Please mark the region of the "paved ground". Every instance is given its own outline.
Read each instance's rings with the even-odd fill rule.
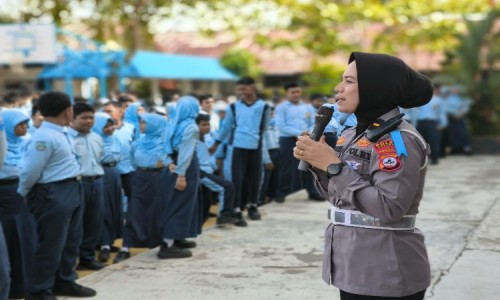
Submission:
[[[323,232],[327,222],[326,215],[327,203],[317,203],[304,200],[305,193],[301,192],[291,196],[285,204],[272,204],[262,208],[263,221],[250,223],[248,228],[209,229],[197,240],[199,245],[191,259],[161,261],[156,258],[156,250],[143,253],[125,262],[110,267],[81,279],[80,283],[91,286],[98,291],[97,299],[205,299],[236,299],[240,300],[271,299],[339,299],[338,290],[321,282],[321,269]],[[427,299],[438,300],[451,300],[500,299],[500,157],[488,156],[449,157],[436,166],[431,166],[428,172],[426,188],[417,225],[424,232],[432,266],[432,285],[427,292]]]

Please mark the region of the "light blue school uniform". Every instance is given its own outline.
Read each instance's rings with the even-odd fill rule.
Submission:
[[[7,109],[0,113],[4,123],[4,125],[7,143],[7,151],[3,166],[0,169],[0,180],[14,179],[19,177],[23,158],[25,142],[22,137],[16,136],[13,129],[18,125],[29,120],[29,119],[22,111],[15,109]]]
[[[26,196],[36,183],[49,183],[79,176],[81,175],[80,167],[67,128],[48,121],[44,121],[39,129],[35,133],[27,144],[20,175],[20,182],[18,191],[22,196]]]
[[[276,106],[274,120],[275,118],[276,126],[280,132],[280,137],[297,137],[303,132],[309,132],[313,129],[314,125],[314,120],[315,114],[311,106],[301,102],[297,104],[293,104],[288,99]]]

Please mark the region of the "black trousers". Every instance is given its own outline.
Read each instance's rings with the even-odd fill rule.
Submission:
[[[232,181],[236,192],[235,197],[234,206],[239,207],[243,210],[247,205],[257,205],[258,196],[262,170],[262,156],[261,149],[246,149],[234,147],[232,155],[231,172]]]
[[[264,169],[264,176],[259,194],[259,204],[264,204],[266,196],[270,198],[276,198],[278,188],[280,164],[281,159],[280,158],[280,149],[272,149],[268,150],[270,158],[274,166],[274,170],[270,170]]]
[[[423,300],[425,295],[426,290],[417,293],[412,295],[401,297],[387,297],[369,296],[353,294],[340,290],[340,296],[341,300]]]
[[[313,175],[309,172],[303,172],[298,170],[299,160],[293,156],[293,149],[295,146],[297,141],[296,137],[279,137],[281,163],[279,173],[279,180],[278,189],[276,197],[285,197],[294,192],[303,188],[307,190],[309,197],[319,197],[319,194],[316,190],[313,183]]]
[[[82,215],[83,235],[81,244],[79,250],[79,255],[80,261],[90,262],[95,260],[95,249],[100,237],[104,216],[103,180],[102,177],[94,180],[85,180],[81,183],[83,184],[84,196],[82,203],[83,210]]]
[[[223,193],[222,197],[223,201],[221,201],[220,213],[224,215],[231,215],[234,211],[234,207],[235,191],[234,186],[232,182],[227,180],[222,177],[202,171],[200,171],[200,176],[202,180],[201,183],[202,186],[207,189],[211,192],[221,192]],[[204,182],[204,178],[208,179],[210,183],[205,186]],[[215,187],[218,186],[219,188]]]
[[[426,141],[430,144],[431,150],[431,159],[433,164],[438,163],[439,158],[441,155],[441,136],[440,132],[438,128],[438,122],[434,120],[419,120],[417,124],[417,129]]]
[[[81,182],[69,181],[53,183],[36,184],[27,197],[28,208],[37,221],[38,241],[34,262],[29,290],[32,294],[51,290],[56,282],[74,282],[77,278],[75,267],[78,256],[79,248],[82,238],[82,210],[83,188]]]
[[[131,184],[132,176],[133,172],[129,173],[120,175],[121,179],[122,188],[123,188],[125,196],[128,198],[126,199],[130,199],[131,195],[131,188],[132,182]]]

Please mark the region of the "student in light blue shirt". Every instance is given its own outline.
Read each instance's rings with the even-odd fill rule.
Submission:
[[[121,150],[121,157],[116,167],[120,174],[122,188],[127,199],[129,199],[131,195],[131,181],[132,175],[135,170],[132,161],[132,152],[131,150],[132,144],[135,140],[136,132],[134,125],[123,121],[124,110],[134,101],[126,96],[119,96],[119,102],[109,102],[104,105],[103,112],[110,115],[115,123],[116,128],[114,134]]]
[[[101,165],[101,160],[104,153],[104,143],[101,137],[92,131],[94,123],[94,110],[88,103],[80,102],[73,105],[74,117],[72,121],[71,127],[68,131],[74,145],[75,150],[81,169],[82,182],[84,190],[83,211],[82,224],[83,222],[83,238],[80,248],[78,269],[83,270],[98,270],[104,268],[106,265],[95,260],[95,248],[97,244],[102,226],[104,214],[103,181],[104,170]]]
[[[470,155],[472,152],[470,137],[467,126],[467,115],[470,109],[471,101],[462,96],[463,89],[460,85],[455,85],[450,88],[450,93],[446,100],[446,108],[448,116],[448,120],[451,148],[451,154],[465,154]]]
[[[439,158],[441,155],[441,129],[445,127],[447,122],[445,109],[443,100],[439,93],[441,88],[440,84],[434,84],[434,93],[432,98],[429,103],[417,108],[417,129],[422,136],[429,144],[431,148],[431,164],[438,164]]]
[[[248,212],[248,217],[252,220],[260,220],[261,216],[257,208],[259,188],[262,174],[263,156],[267,151],[263,142],[263,137],[269,125],[270,117],[269,106],[262,100],[257,98],[254,79],[250,77],[245,77],[240,79],[237,83],[238,94],[241,95],[241,99],[229,105],[223,124],[214,144],[210,149],[212,154],[216,151],[219,144],[228,138],[228,148],[227,155],[231,162],[231,166],[230,173],[227,179],[233,181],[236,192],[235,202],[236,216],[242,226],[245,221],[240,210],[247,208]]]
[[[129,258],[129,248],[142,247],[155,248],[161,243],[162,228],[161,224],[162,202],[162,191],[165,184],[161,175],[166,158],[166,154],[164,149],[165,139],[165,132],[167,128],[167,122],[166,118],[158,114],[150,113],[142,113],[139,118],[141,135],[139,139],[132,144],[132,153],[133,161],[136,171],[133,175],[132,179],[131,196],[129,200],[128,209],[126,216],[126,222],[123,235],[123,246],[113,262],[116,263]]]
[[[31,135],[40,127],[43,121],[43,117],[40,112],[39,110],[38,103],[34,102],[32,107],[31,116],[30,120],[29,121],[28,133]]]
[[[10,265],[15,266],[11,273],[10,277],[12,285],[10,287],[10,298],[24,298],[25,294],[24,286],[28,284],[28,276],[32,268],[32,258],[36,244],[36,227],[33,216],[29,212],[24,202],[24,198],[17,193],[20,171],[22,163],[24,151],[24,142],[22,137],[27,134],[28,122],[29,118],[24,113],[17,109],[8,109],[2,111],[0,114],[4,122],[4,126],[8,145],[7,154],[2,167],[0,167],[0,220],[4,232],[9,238],[6,242],[8,251],[10,258]]]
[[[218,225],[232,224],[237,221],[232,217],[234,210],[234,197],[235,193],[233,183],[221,177],[214,174],[218,167],[213,157],[209,153],[208,147],[206,145],[204,138],[210,131],[211,126],[210,115],[200,113],[196,119],[196,122],[199,128],[200,138],[197,142],[197,154],[199,158],[200,168],[200,184],[204,186],[210,190],[219,194],[219,211],[216,223]],[[205,214],[208,214],[211,202],[203,209],[206,209]],[[205,198],[203,203],[206,203]]]
[[[10,266],[7,249],[5,241],[4,234],[2,229],[2,225],[0,223],[0,282],[3,282],[5,284],[0,285],[0,299],[4,300],[9,298],[10,278]],[[0,114],[0,167],[2,167],[6,152],[6,143],[4,127],[3,120]]]
[[[269,100],[268,104],[270,108],[271,118],[268,129],[265,133],[264,138],[264,143],[266,147],[271,164],[266,165],[265,160],[263,170],[262,181],[259,193],[259,206],[273,201],[276,197],[279,179],[279,172],[281,164],[279,138],[279,129],[277,128],[274,116],[275,107]]]
[[[95,122],[92,130],[102,138],[104,143],[104,152],[101,161],[102,166],[104,170],[103,182],[104,196],[103,226],[100,235],[98,244],[101,246],[98,260],[101,262],[108,262],[110,255],[111,247],[116,239],[122,236],[123,225],[124,221],[123,217],[122,194],[122,189],[120,175],[116,167],[121,159],[121,152],[119,142],[114,134],[115,128],[115,124],[111,116],[106,113],[95,113]]]
[[[277,106],[275,112],[275,117],[276,125],[280,132],[280,148],[281,166],[279,174],[279,180],[278,189],[275,201],[279,203],[285,202],[285,197],[294,192],[305,187],[311,200],[324,200],[315,189],[312,180],[312,176],[307,172],[302,172],[298,170],[299,161],[293,155],[293,149],[296,143],[297,137],[303,133],[312,131],[315,120],[315,113],[311,108],[311,106],[301,102],[302,92],[301,88],[296,82],[285,84],[284,89],[286,93],[286,100]]]
[[[177,101],[175,119],[170,122],[166,137],[165,150],[168,155],[165,165],[169,165],[163,172],[163,187],[162,191],[163,197],[163,212],[162,216],[163,240],[157,255],[159,259],[184,258],[193,256],[189,248],[196,247],[196,242],[186,239],[195,237],[201,233],[203,218],[200,212],[202,205],[199,200],[200,167],[196,148],[199,137],[199,131],[195,121],[200,109],[198,100],[192,96],[183,96]]]
[[[139,102],[135,102],[128,105],[124,112],[123,121],[125,123],[131,124],[134,128],[134,140],[138,140],[140,136],[139,119],[140,114],[144,113],[144,109]]]
[[[40,110],[45,119],[40,128],[33,135],[27,146],[21,171],[18,192],[23,196],[27,196],[26,200],[29,208],[37,222],[37,229],[39,237],[31,275],[28,299],[43,299],[53,294],[57,295],[75,297],[91,297],[97,293],[92,289],[76,284],[77,275],[75,269],[82,236],[82,207],[83,191],[81,183],[81,172],[73,146],[66,127],[73,119],[73,112],[68,95],[60,92],[47,92],[38,99]]]

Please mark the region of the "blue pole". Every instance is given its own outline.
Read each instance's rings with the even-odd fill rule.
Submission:
[[[73,102],[73,85],[72,78],[68,76],[66,76],[65,79],[65,91],[69,96],[71,100],[72,104]]]
[[[100,99],[108,97],[107,96],[107,86],[106,77],[104,76],[100,76],[99,81]]]
[[[45,79],[44,82],[44,90],[47,91],[51,91],[52,89],[52,80],[50,79]]]

